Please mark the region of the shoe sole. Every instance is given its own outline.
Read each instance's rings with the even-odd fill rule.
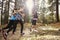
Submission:
[[[4,33],[3,31],[2,34],[5,40],[7,40],[7,37]]]

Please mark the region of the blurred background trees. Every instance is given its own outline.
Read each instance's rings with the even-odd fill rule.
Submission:
[[[39,22],[39,23],[52,23],[52,22],[54,23],[54,22],[59,22],[59,19],[60,19],[60,13],[59,10],[60,10],[60,0],[33,0],[33,7],[32,7],[33,10],[30,11],[31,13],[29,13],[29,11],[30,9],[29,8],[31,8],[29,5],[31,5],[32,6],[32,4],[29,4],[30,2],[28,2],[28,5],[29,7],[27,8],[26,2],[27,2],[27,0],[0,0],[0,24],[5,24],[8,23],[8,17],[12,14],[12,12],[14,10],[14,8],[16,8],[19,9],[20,6],[24,6],[26,8],[24,9],[24,13],[26,14],[26,17],[25,17],[25,22],[30,22],[30,20],[31,20],[32,16],[31,15],[32,15],[33,10],[36,10],[37,14],[38,14],[38,21],[37,22]],[[31,15],[30,14],[31,14]]]

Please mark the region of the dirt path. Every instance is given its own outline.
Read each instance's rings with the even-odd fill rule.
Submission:
[[[20,34],[20,28],[18,27],[14,35],[10,34],[12,33],[10,32],[7,38],[7,40],[60,40],[60,31],[57,30],[60,28],[56,28],[49,26],[42,26],[37,28],[38,32],[32,31],[34,32],[30,32],[29,28],[25,28],[24,31],[25,34],[22,36]],[[4,40],[3,36],[2,38],[2,33],[0,33],[0,40]],[[46,30],[43,30],[44,29]],[[49,29],[51,30],[48,30]]]

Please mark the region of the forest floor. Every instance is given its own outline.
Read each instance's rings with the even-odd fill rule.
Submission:
[[[56,23],[48,24],[49,25],[45,24],[44,25],[40,23],[37,23],[37,31],[39,32],[34,32],[36,31],[31,32],[29,28],[31,27],[31,24],[27,23],[25,23],[24,27],[24,31],[22,32],[26,33],[22,36],[20,34],[20,27],[19,26],[21,25],[18,24],[16,31],[14,35],[13,36],[11,32],[10,32],[7,38],[7,40],[60,40],[60,30],[59,32],[60,27],[60,23]],[[2,37],[2,33],[0,33],[0,40],[4,40],[3,35]],[[6,26],[5,24],[4,26]]]

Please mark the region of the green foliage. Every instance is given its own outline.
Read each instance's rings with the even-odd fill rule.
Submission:
[[[53,0],[48,0],[49,5]]]

